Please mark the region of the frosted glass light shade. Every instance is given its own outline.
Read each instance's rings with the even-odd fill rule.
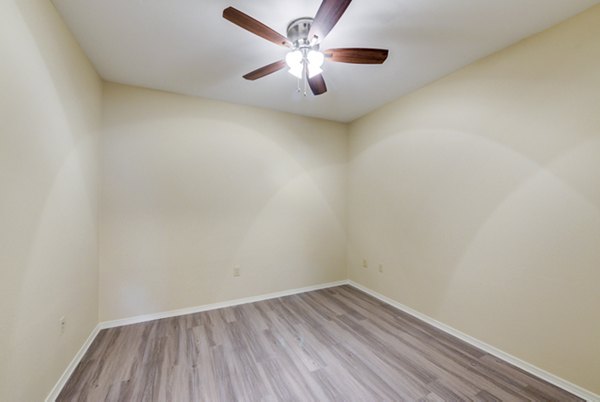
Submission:
[[[302,62],[292,67],[288,70],[288,72],[299,79],[301,80],[304,69],[303,63]]]
[[[319,67],[314,65],[311,63],[309,63],[308,66],[308,74],[309,78],[312,78],[317,75],[322,73],[323,70]]]
[[[307,59],[309,63],[309,65],[319,68],[323,65],[324,61],[324,57],[323,53],[319,52],[320,51],[310,50],[307,55]]]
[[[289,52],[286,56],[285,61],[286,59],[286,63],[290,69],[293,69],[302,64],[303,56],[301,51],[299,50],[294,50],[296,51]]]

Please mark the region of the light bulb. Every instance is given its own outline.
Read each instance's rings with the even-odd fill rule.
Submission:
[[[288,66],[291,69],[298,68],[296,67],[301,66],[303,58],[302,52],[299,50],[294,50],[296,51],[292,51],[287,54],[285,59]]]
[[[323,65],[324,61],[324,54],[318,51],[312,50],[308,52],[307,57],[309,64],[315,67],[319,68]]]
[[[317,75],[321,74],[323,70],[319,67],[314,65],[311,63],[309,63],[308,66],[308,74],[309,78],[312,78],[316,76]]]
[[[288,71],[289,73],[293,75],[299,79],[302,79],[304,68],[303,63],[299,63],[291,67]]]

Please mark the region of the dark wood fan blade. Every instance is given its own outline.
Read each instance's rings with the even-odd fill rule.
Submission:
[[[228,7],[223,12],[223,17],[231,22],[252,33],[270,41],[278,45],[289,47],[291,45],[287,38],[283,36],[259,21],[232,7]]]
[[[263,77],[278,71],[286,67],[286,63],[284,59],[279,61],[275,62],[255,70],[242,77],[248,80],[255,80]]]
[[[320,43],[326,36],[336,24],[348,7],[352,0],[323,0],[323,1],[314,19],[308,37],[310,41],[315,35]]]
[[[328,91],[323,77],[322,74],[319,74],[309,79],[307,74],[308,83],[311,89],[312,93],[316,96],[320,95]]]
[[[389,51],[385,49],[355,48],[340,48],[338,49],[328,49],[323,52],[326,60],[337,62],[359,64],[383,64],[387,58]]]

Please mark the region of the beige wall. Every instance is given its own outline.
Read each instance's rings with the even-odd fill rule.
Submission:
[[[38,401],[43,400],[98,322],[97,273],[97,134],[100,120],[101,88],[100,80],[66,29],[49,1],[9,1],[0,1],[0,289],[0,401]],[[64,315],[67,321],[65,333],[61,335],[59,320]]]
[[[600,393],[600,133],[600,7],[596,7],[574,19],[468,67],[387,106],[353,123],[350,128],[349,209],[349,277],[356,281],[451,326],[588,389]],[[370,267],[362,269],[362,258],[367,258]],[[380,262],[385,267],[382,275],[377,269]]]
[[[7,1],[0,3],[0,223],[0,401],[38,401],[47,394],[97,322],[227,300],[343,279],[352,279],[503,350],[595,392],[600,393],[600,291],[600,95],[600,7],[449,76],[350,125],[350,145],[345,125],[280,113],[105,83],[103,104],[99,79],[47,0]],[[100,195],[97,191],[97,133],[102,122]],[[60,335],[59,317],[67,316],[67,331]],[[102,220],[98,226],[97,201],[101,200]],[[235,265],[240,265],[241,277],[231,276]]]
[[[346,275],[345,202],[345,165],[347,153],[347,127],[341,124],[252,108],[107,83],[105,89],[102,152],[102,212],[100,290],[100,320],[109,320],[176,309],[344,279]],[[241,277],[233,278],[234,265],[240,265]]]

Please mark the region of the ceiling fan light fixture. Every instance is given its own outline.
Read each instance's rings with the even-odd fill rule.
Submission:
[[[287,71],[294,76],[299,79],[302,79],[304,70],[304,66],[302,62],[301,62],[296,65],[293,66]]]
[[[285,59],[288,66],[291,69],[297,68],[299,66],[301,67],[303,59],[303,55],[301,51],[299,50],[295,50],[288,53],[287,54]]]
[[[312,66],[320,69],[324,62],[324,54],[318,51],[314,50],[310,50],[307,55],[307,59],[309,63],[309,66]]]
[[[309,78],[312,78],[322,73],[323,71],[321,68],[311,63],[309,63],[308,66],[308,74]]]

